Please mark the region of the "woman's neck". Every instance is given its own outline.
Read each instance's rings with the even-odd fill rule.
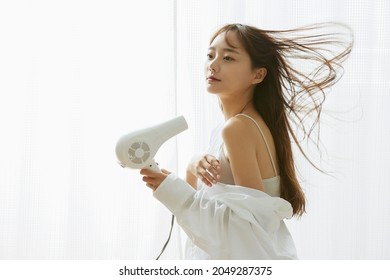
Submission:
[[[227,120],[234,116],[238,114],[244,113],[245,111],[250,110],[253,106],[253,102],[252,98],[243,99],[243,98],[238,99],[228,98],[220,98],[221,105],[225,120]]]

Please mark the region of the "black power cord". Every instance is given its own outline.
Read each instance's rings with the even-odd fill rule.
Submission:
[[[168,238],[161,251],[157,258],[154,260],[159,260],[160,256],[162,255],[166,248],[170,240],[173,228],[174,222],[174,216],[172,213],[171,226]]]

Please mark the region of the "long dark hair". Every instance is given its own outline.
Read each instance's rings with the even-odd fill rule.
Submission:
[[[211,38],[211,43],[219,34],[224,33],[227,44],[233,47],[227,36],[229,32],[234,32],[250,57],[253,68],[263,67],[267,69],[267,74],[264,80],[255,87],[253,101],[256,109],[267,125],[271,132],[275,143],[278,162],[280,166],[281,190],[281,197],[290,202],[293,208],[294,215],[301,216],[305,211],[305,196],[297,178],[292,149],[293,140],[302,154],[314,167],[322,172],[308,157],[300,143],[304,139],[314,141],[318,148],[319,138],[319,132],[316,139],[312,139],[312,133],[317,126],[319,130],[319,121],[323,104],[326,96],[326,90],[333,85],[341,78],[343,71],[342,62],[347,58],[351,51],[353,43],[353,34],[350,28],[343,24],[330,22],[305,26],[300,28],[280,31],[268,30],[262,30],[251,26],[239,24],[228,24],[219,29]],[[303,139],[299,140],[297,131],[303,132]]]

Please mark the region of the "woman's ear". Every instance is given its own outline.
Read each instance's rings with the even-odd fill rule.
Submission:
[[[258,84],[262,82],[266,76],[267,72],[267,69],[263,67],[261,68],[256,68],[254,71],[255,76],[252,83],[254,84]]]

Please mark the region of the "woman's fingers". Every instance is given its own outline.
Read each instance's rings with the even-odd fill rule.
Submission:
[[[214,156],[210,155],[205,155],[199,162],[199,163],[196,169],[196,176],[204,183],[208,186],[212,186],[212,184],[216,184],[218,179],[219,179],[219,173],[220,167],[219,162]]]
[[[219,178],[220,170],[220,166],[218,161],[218,165],[217,163],[213,164],[213,163],[206,169],[214,178],[218,180]]]
[[[207,162],[214,170],[219,171],[220,167],[220,163],[219,162],[215,157],[210,155],[206,155],[205,159],[206,159]]]
[[[216,184],[218,179],[219,179],[219,175],[214,176],[211,172],[206,169],[200,167],[197,173],[197,177],[203,181],[206,185],[211,186],[212,184]]]
[[[141,169],[140,172],[140,174],[143,175],[153,177],[154,177],[159,173],[152,170],[144,168],[145,169]]]
[[[208,154],[202,155],[204,156],[194,158],[187,167],[187,171],[196,177],[204,183],[209,186],[213,184],[217,183],[220,178],[220,173],[221,167],[219,162],[215,156]]]
[[[208,162],[213,165],[218,165],[219,163],[219,162],[216,157],[215,157],[211,155],[207,154],[206,156],[205,154],[205,158],[207,161]]]
[[[167,175],[171,174],[171,172],[167,170],[163,169],[161,169],[161,172]]]
[[[211,182],[216,183],[216,182],[219,178],[220,168],[220,164],[219,162],[214,156],[210,155],[206,155],[204,158],[204,160],[202,165],[203,169],[207,172],[202,173],[203,176]]]
[[[141,175],[143,175],[142,180],[147,184],[145,185],[154,190],[160,186],[160,185],[171,172],[168,171],[164,169],[159,172],[154,171],[149,169],[141,169],[140,172]]]

